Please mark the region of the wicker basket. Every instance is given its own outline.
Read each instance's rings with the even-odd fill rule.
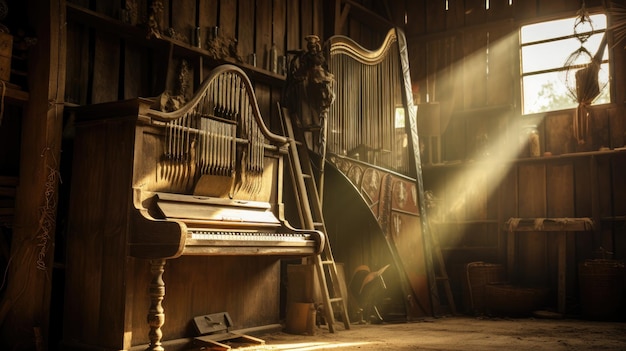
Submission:
[[[582,313],[586,318],[597,319],[610,319],[618,316],[624,302],[624,287],[625,271],[624,262],[616,260],[598,259],[596,260],[589,260],[579,263],[579,274],[580,298]]]
[[[463,287],[463,298],[466,312],[473,314],[485,314],[485,287],[489,284],[505,282],[505,267],[501,264],[497,264],[480,262],[467,263],[465,271],[466,278]]]
[[[486,309],[488,313],[494,315],[502,315],[512,317],[517,317],[528,316],[534,311],[545,307],[549,292],[549,288],[533,288],[521,287],[503,284],[494,284],[485,286]]]

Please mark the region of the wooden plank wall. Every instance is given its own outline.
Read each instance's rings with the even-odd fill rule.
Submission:
[[[195,85],[206,76],[214,64],[186,54],[181,56],[166,46],[138,37],[129,37],[102,27],[92,26],[68,16],[67,102],[81,105],[137,97],[151,97],[176,88],[177,71],[183,57],[190,63]],[[252,53],[256,53],[258,68],[262,71],[269,69],[268,52],[274,42],[279,55],[285,55],[287,50],[298,50],[305,46],[304,36],[311,34],[319,35],[323,40],[323,0],[288,1],[284,0],[182,0],[178,1],[163,1],[163,22],[161,26],[165,34],[170,27],[184,45],[194,46],[195,27],[200,27],[202,47],[205,43],[210,28],[218,26],[220,35],[237,40],[238,54],[248,64]],[[273,131],[278,130],[276,103],[280,98],[282,86],[280,81],[272,83],[254,81],[261,112]],[[70,4],[96,12],[99,17],[105,18],[115,25],[120,25],[121,8],[118,1],[91,2],[84,0],[70,0]],[[146,31],[146,23],[152,2],[148,0],[133,1],[138,6],[137,34]]]
[[[463,267],[463,263],[479,260],[493,260],[506,263],[506,236],[502,225],[509,217],[592,217],[601,224],[595,233],[568,233],[567,249],[574,253],[568,256],[567,285],[575,289],[575,263],[594,256],[600,247],[613,252],[616,258],[626,259],[626,239],[622,217],[626,214],[623,192],[624,153],[597,156],[581,154],[575,157],[560,157],[517,160],[525,151],[513,152],[519,147],[522,126],[537,124],[542,152],[550,152],[555,155],[597,151],[602,147],[617,148],[626,144],[626,109],[622,103],[626,96],[626,82],[623,78],[626,67],[626,52],[621,45],[611,49],[613,104],[594,107],[591,113],[591,135],[585,144],[580,145],[571,137],[573,110],[558,111],[542,115],[520,115],[520,101],[518,43],[518,29],[520,25],[564,15],[574,16],[581,5],[579,1],[555,0],[543,1],[489,0],[490,8],[485,8],[486,0],[442,1],[415,1],[393,4],[404,8],[408,19],[406,29],[415,100],[422,103],[431,102],[439,103],[442,120],[450,119],[442,139],[443,160],[452,163],[445,166],[429,166],[430,159],[424,158],[424,182],[427,190],[433,190],[444,208],[452,208],[459,194],[470,189],[488,194],[487,204],[497,204],[497,209],[482,217],[485,201],[464,196],[463,220],[448,218],[442,234],[449,267]],[[520,283],[556,287],[557,247],[555,236],[538,232],[524,234],[517,242],[519,265],[515,279]],[[470,161],[485,162],[483,167],[495,174],[498,165],[503,167],[502,178],[485,185],[473,179],[460,184],[454,180],[466,176],[471,165]],[[486,132],[491,147],[488,160],[475,153],[480,145],[476,138]],[[604,2],[600,0],[584,1],[589,9],[602,8]],[[467,236],[483,236],[473,240]]]
[[[14,131],[20,135],[18,144],[4,144],[7,140],[2,140],[2,146],[19,155],[19,183],[15,183],[15,216],[12,225],[10,258],[6,266],[6,277],[11,277],[3,285],[4,290],[0,302],[0,349],[14,349],[31,342],[35,348],[35,341],[43,342],[50,331],[48,324],[51,308],[51,288],[50,281],[53,274],[55,249],[53,242],[57,223],[55,219],[58,196],[59,174],[61,147],[61,135],[63,120],[63,101],[65,81],[64,59],[64,17],[53,4],[24,1],[20,6],[39,9],[23,23],[37,39],[37,44],[30,48],[29,56],[40,60],[40,64],[31,66],[26,85],[29,89],[27,106],[21,111],[9,106],[3,113],[12,113],[20,119],[21,127]],[[19,6],[11,7],[19,16]],[[4,123],[14,124],[7,118]]]

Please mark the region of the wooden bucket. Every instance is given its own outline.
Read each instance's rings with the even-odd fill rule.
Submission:
[[[479,262],[467,263],[465,272],[466,277],[463,287],[463,299],[466,312],[473,314],[485,314],[485,288],[488,284],[503,283],[506,276],[505,267],[501,264]]]
[[[287,304],[286,319],[286,324],[285,329],[287,333],[302,335],[303,334],[313,335],[316,327],[316,312],[314,303],[307,303],[291,302]]]
[[[579,263],[579,279],[581,310],[583,316],[592,319],[610,319],[618,316],[621,309],[624,303],[624,287],[625,271],[624,262],[616,260],[600,259],[589,260]]]

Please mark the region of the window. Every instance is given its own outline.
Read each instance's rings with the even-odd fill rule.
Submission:
[[[602,14],[595,14],[586,17],[581,22],[581,17],[575,17],[527,25],[522,27],[520,32],[521,54],[523,113],[528,114],[571,108],[575,108],[582,97],[582,90],[590,84],[582,84],[582,69],[586,67],[597,53],[599,48],[603,44],[601,63],[597,75],[593,72],[588,76],[593,83],[597,83],[596,89],[600,91],[592,101],[592,104],[610,103],[608,80],[609,64],[606,43],[603,39],[606,28],[606,16]]]

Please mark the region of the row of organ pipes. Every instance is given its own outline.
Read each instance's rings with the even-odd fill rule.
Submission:
[[[241,76],[233,73],[225,73],[206,83],[210,85],[207,89],[201,89],[206,93],[195,97],[196,101],[191,101],[184,106],[194,106],[196,108],[176,111],[183,116],[172,120],[167,123],[165,159],[162,175],[167,181],[177,185],[186,192],[192,191],[191,187],[203,176],[239,177],[238,184],[251,194],[259,192],[261,183],[260,178],[263,172],[263,161],[266,139],[256,123],[253,110],[255,106],[251,103]],[[242,152],[237,152],[237,148],[243,148]]]

